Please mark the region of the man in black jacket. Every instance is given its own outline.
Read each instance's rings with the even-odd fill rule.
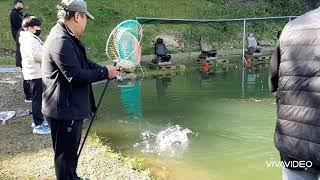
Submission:
[[[10,19],[12,36],[15,42],[16,46],[16,52],[15,56],[16,62],[16,67],[20,68],[21,69],[22,68],[22,64],[21,62],[22,60],[20,51],[19,36],[20,32],[23,31],[22,25],[23,15],[22,10],[24,6],[22,0],[15,0],[14,3],[14,7],[11,12],[10,15]],[[25,95],[25,102],[31,102],[31,93],[30,86],[28,82],[28,81],[23,80],[23,87]]]
[[[16,39],[16,35],[18,31],[21,27],[23,18],[23,13],[21,12],[23,8],[23,4],[22,0],[15,0],[14,3],[14,7],[11,12],[10,15],[11,28],[12,34],[14,40]]]
[[[83,0],[63,0],[57,7],[59,20],[58,23],[54,26],[45,42],[42,63],[42,68],[43,74],[42,78],[43,84],[43,95],[42,112],[48,122],[51,129],[53,147],[55,154],[54,160],[57,180],[76,180],[81,179],[76,175],[77,161],[77,153],[80,143],[83,119],[91,118],[92,112],[96,109],[91,83],[102,80],[115,78],[119,73],[114,66],[102,67],[94,63],[87,58],[85,47],[79,40],[85,29],[88,18],[95,18],[88,12],[86,4]]]
[[[14,7],[11,12],[10,15],[10,19],[12,36],[14,40],[16,43],[16,67],[20,67],[21,69],[21,57],[19,49],[19,43],[17,43],[17,41],[16,37],[19,30],[22,26],[23,15],[22,11],[23,7],[23,3],[22,0],[15,0],[14,3]]]

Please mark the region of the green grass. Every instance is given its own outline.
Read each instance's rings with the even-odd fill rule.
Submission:
[[[88,137],[88,140],[92,142],[91,143],[92,145],[94,141],[98,147],[105,149],[104,150],[106,153],[107,158],[108,157],[117,157],[119,161],[120,161],[123,163],[130,163],[132,169],[140,172],[145,174],[152,179],[158,179],[158,178],[152,175],[149,170],[145,167],[143,163],[144,159],[140,158],[135,158],[127,156],[124,155],[116,151],[112,144],[111,144],[107,138],[97,135],[99,134],[94,133],[90,133]]]
[[[5,59],[0,58],[0,65],[9,65],[12,66],[10,65],[14,66],[15,64],[15,59],[12,57],[8,57],[10,58],[3,58]]]
[[[209,19],[230,18],[253,17],[288,15],[299,15],[309,10],[305,5],[300,4],[299,0],[293,0],[289,2],[284,0],[261,0],[253,2],[246,2],[235,0],[136,0],[87,0],[88,8],[96,18],[95,20],[90,20],[87,26],[85,34],[82,40],[86,45],[89,57],[98,62],[105,61],[107,58],[105,54],[105,45],[109,34],[114,27],[120,22],[124,20],[140,16],[145,17],[180,18],[205,18]],[[153,54],[153,48],[152,40],[159,34],[166,34],[175,36],[184,46],[184,48],[172,49],[171,52],[187,51],[190,45],[189,38],[192,37],[192,50],[199,50],[197,43],[200,35],[204,35],[219,49],[234,49],[242,47],[242,24],[215,24],[212,25],[144,25],[144,37],[142,42],[143,54]],[[38,0],[29,0],[25,2],[25,7],[24,11],[37,16],[43,21],[42,29],[43,29],[42,39],[44,40],[52,27],[57,22],[56,13],[56,6],[61,0],[40,1]],[[0,21],[1,25],[0,32],[0,48],[7,48],[14,49],[14,44],[11,36],[9,20],[8,16],[12,7],[12,0],[1,0],[0,5],[1,9],[0,14]],[[264,23],[264,22],[248,24],[248,31],[252,31],[256,32],[259,38],[274,44],[276,37],[276,33],[283,28],[285,22]]]

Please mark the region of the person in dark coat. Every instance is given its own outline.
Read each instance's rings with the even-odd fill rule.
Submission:
[[[15,0],[14,3],[14,7],[11,12],[10,15],[11,30],[13,39],[16,43],[16,67],[22,68],[21,61],[21,57],[19,49],[19,44],[17,38],[17,34],[20,29],[21,29],[22,25],[23,15],[22,11],[23,7],[23,2],[20,0]]]
[[[13,39],[15,41],[16,49],[15,57],[16,61],[16,67],[21,69],[22,67],[22,60],[20,50],[20,44],[19,42],[20,32],[25,30],[22,27],[22,21],[24,17],[22,10],[24,6],[22,0],[15,0],[14,3],[14,7],[11,12],[10,15],[11,30]],[[28,81],[24,80],[23,81],[23,88],[25,96],[25,102],[31,102],[32,96],[30,85]]]
[[[281,160],[287,165],[283,169],[283,180],[317,180],[320,176],[320,77],[320,53],[319,49],[320,41],[320,25],[319,21],[320,17],[320,7],[305,14],[290,22],[286,25],[281,33],[276,50],[273,55],[270,66],[270,77],[269,86],[272,93],[276,96],[277,106],[277,120],[274,138],[275,146],[279,151]]]
[[[80,143],[83,120],[89,118],[90,120],[96,107],[95,104],[91,83],[102,80],[115,78],[119,73],[114,66],[103,67],[89,60],[86,53],[85,47],[79,39],[84,32],[88,18],[94,18],[88,11],[85,1],[81,0],[64,0],[57,6],[59,20],[56,25],[52,28],[44,44],[42,63],[43,96],[42,101],[42,112],[51,129],[53,147],[54,151],[54,160],[56,176],[56,180],[76,180],[81,179],[76,175],[77,161],[78,163],[77,153]]]
[[[19,29],[20,29],[22,25],[23,15],[22,11],[23,7],[23,3],[22,0],[15,0],[14,3],[14,7],[11,12],[10,15],[10,19],[12,35],[13,39],[16,40],[16,35]]]

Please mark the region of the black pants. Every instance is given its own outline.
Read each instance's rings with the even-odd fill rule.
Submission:
[[[32,100],[32,93],[30,85],[30,82],[27,80],[23,80],[23,90],[25,95],[25,99],[28,100]]]
[[[169,62],[171,58],[171,55],[165,55],[163,56],[157,56],[155,59],[151,60],[155,63],[164,62]]]
[[[22,59],[20,49],[20,42],[19,44],[18,40],[19,39],[15,40],[16,46],[16,51],[15,55],[16,63],[16,67],[18,67],[22,68]],[[18,33],[20,33],[19,31]]]
[[[217,51],[203,51],[201,52],[205,54],[209,57],[215,57],[217,53],[215,52]]]
[[[35,124],[35,125],[39,125],[43,123],[43,115],[41,111],[42,103],[42,91],[43,93],[42,86],[42,80],[40,79],[32,79],[34,80],[29,80],[30,85],[32,93],[32,110],[33,120]]]
[[[56,176],[56,180],[80,180],[76,173],[77,164],[78,162],[77,153],[79,148],[81,137],[83,121],[81,120],[62,120],[46,117],[46,119],[51,129],[52,140],[54,152],[54,160]]]
[[[167,62],[171,59],[171,55],[164,55],[166,56],[161,56],[161,61],[166,62]]]

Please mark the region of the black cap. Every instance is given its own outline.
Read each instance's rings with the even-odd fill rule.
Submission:
[[[15,0],[14,3],[15,6],[17,3],[23,3],[22,0]]]
[[[33,16],[30,16],[26,17],[24,20],[23,18],[22,27],[23,27],[25,28],[37,26],[41,26],[41,22],[40,19],[36,18],[38,17]]]

